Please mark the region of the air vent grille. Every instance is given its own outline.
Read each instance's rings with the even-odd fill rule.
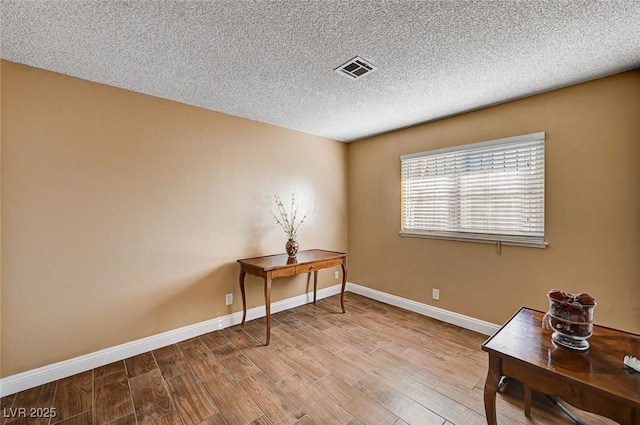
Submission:
[[[353,79],[357,79],[372,72],[376,70],[377,68],[365,60],[357,56],[335,69],[336,72],[349,77]]]

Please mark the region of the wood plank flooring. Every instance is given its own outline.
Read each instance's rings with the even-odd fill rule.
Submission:
[[[377,424],[460,425],[484,425],[483,387],[487,368],[487,354],[479,349],[486,336],[347,292],[345,301],[347,314],[340,314],[338,295],[273,315],[271,345],[264,347],[265,321],[261,319],[208,334],[2,398],[0,425],[286,425],[373,425]],[[570,424],[574,423],[543,396],[535,394],[531,419],[523,416],[522,385],[511,381],[498,396],[498,423],[505,425]],[[580,418],[592,425],[613,425],[612,421],[569,407]],[[41,413],[55,409],[56,417],[24,418],[17,414],[21,409],[42,408]]]

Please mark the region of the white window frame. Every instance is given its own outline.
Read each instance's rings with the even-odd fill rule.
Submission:
[[[544,166],[545,132],[539,132],[406,155],[401,155],[401,236],[420,237],[544,248],[548,245],[544,238]],[[510,184],[501,186],[506,175]],[[495,220],[493,211],[498,211],[499,219]],[[479,185],[483,190],[482,195],[477,194]],[[465,197],[465,192],[474,194]],[[510,199],[519,200],[511,204]]]

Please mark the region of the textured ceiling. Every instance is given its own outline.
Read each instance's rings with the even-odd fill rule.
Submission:
[[[640,67],[640,0],[574,1],[386,1],[380,0],[186,1],[1,1],[1,57],[8,60],[230,114],[343,141],[349,141]],[[357,55],[378,68],[357,80],[333,70]]]

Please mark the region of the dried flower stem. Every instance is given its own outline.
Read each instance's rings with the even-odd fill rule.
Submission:
[[[290,207],[288,211],[285,207],[283,202],[277,193],[273,192],[274,197],[274,201],[278,209],[278,216],[272,211],[270,211],[272,215],[283,230],[290,240],[295,240],[297,234],[297,230],[304,221],[311,211],[309,211],[305,214],[300,221],[296,223],[298,215],[298,207],[294,191],[291,195]]]

